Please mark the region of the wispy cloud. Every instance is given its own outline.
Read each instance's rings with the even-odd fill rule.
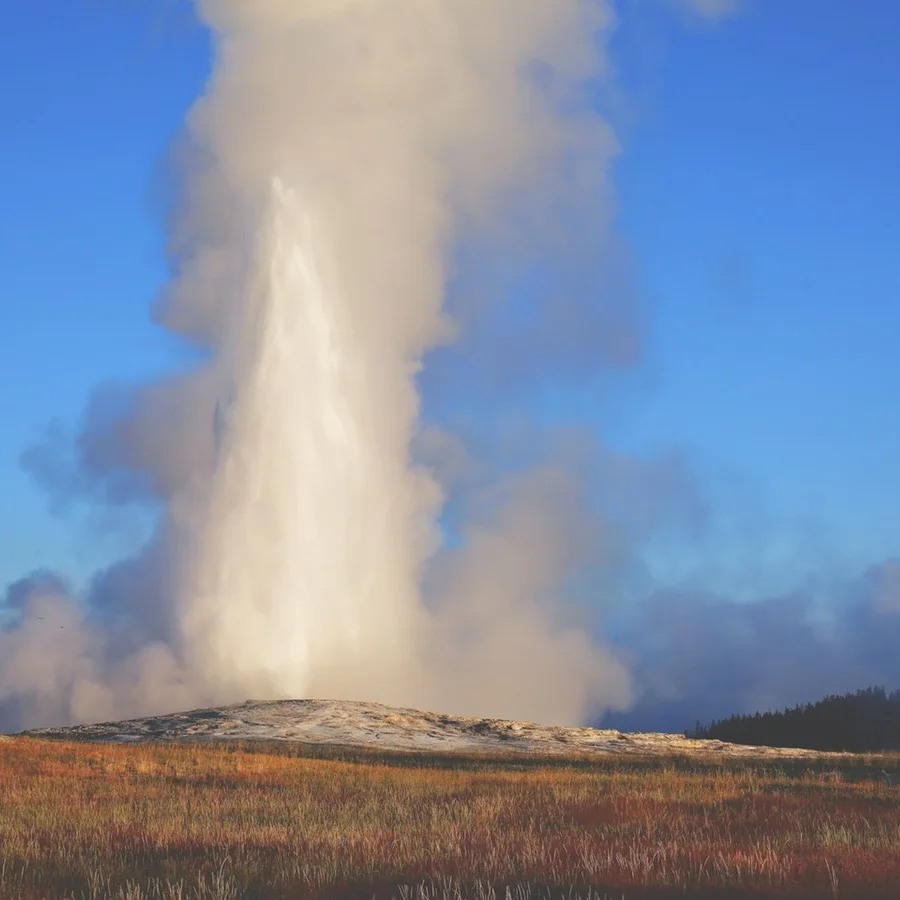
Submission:
[[[829,586],[827,602],[815,588],[799,588],[793,592],[742,602],[700,590],[668,588],[655,591],[633,611],[618,639],[632,656],[635,685],[641,697],[633,711],[610,720],[621,727],[683,729],[700,720],[768,709],[777,709],[876,684],[900,688],[900,659],[895,652],[900,636],[900,561],[891,558],[854,577]]]

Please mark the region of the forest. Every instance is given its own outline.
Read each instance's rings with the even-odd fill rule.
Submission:
[[[697,721],[693,730],[685,732],[688,737],[719,740],[740,744],[776,747],[790,747],[839,752],[880,752],[900,749],[900,690],[889,693],[882,687],[875,686],[852,693],[828,696],[821,700],[780,711],[757,712],[753,714],[736,715],[704,725]]]

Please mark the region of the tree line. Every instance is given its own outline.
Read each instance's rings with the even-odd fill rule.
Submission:
[[[900,690],[887,693],[883,687],[877,686],[841,695],[830,695],[821,700],[778,711],[730,716],[726,719],[714,720],[706,727],[698,721],[693,730],[684,732],[688,738],[715,739],[733,743],[775,747],[792,747],[816,750],[854,752],[876,752],[900,749]]]

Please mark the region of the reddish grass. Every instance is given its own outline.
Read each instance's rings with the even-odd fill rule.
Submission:
[[[357,756],[353,759],[316,759],[282,747],[69,744],[18,739],[0,742],[0,898],[207,898],[404,897],[409,900],[474,897],[480,900],[549,896],[644,897],[697,896],[894,898],[900,896],[900,789],[883,783],[879,760],[847,760],[847,769],[765,769],[760,763],[663,760],[544,761],[527,766],[509,761],[461,759],[452,767],[428,757]]]

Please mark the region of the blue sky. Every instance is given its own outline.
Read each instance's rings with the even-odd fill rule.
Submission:
[[[745,3],[744,13],[714,28],[672,29],[649,19],[622,37],[622,58],[635,83],[638,120],[618,171],[623,230],[637,257],[644,288],[654,311],[653,388],[622,424],[620,438],[636,446],[672,444],[686,449],[704,477],[721,518],[754,517],[762,534],[744,548],[798,571],[843,560],[849,568],[899,551],[900,535],[895,499],[900,491],[900,420],[895,403],[900,395],[900,272],[897,249],[900,232],[900,121],[895,97],[900,80],[900,7],[885,0],[848,4],[836,0]]]
[[[2,426],[0,435],[0,582],[5,583],[34,567],[57,568],[79,579],[118,550],[120,541],[49,513],[45,499],[18,465],[19,454],[53,420],[76,426],[90,391],[103,381],[145,378],[175,363],[181,350],[149,322],[149,306],[165,278],[160,217],[164,155],[194,98],[201,92],[209,68],[209,50],[205,35],[175,8],[153,13],[142,3],[37,1],[16,5],[0,35],[0,121],[4,122],[0,161],[5,176],[0,183],[0,366]]]
[[[900,393],[900,270],[898,266],[900,123],[895,100],[900,78],[900,7],[890,0],[748,0],[741,15],[713,24],[687,20],[664,2],[622,2],[622,23],[613,47],[620,88],[616,113],[624,149],[616,170],[620,226],[650,318],[649,354],[642,376],[602,418],[576,394],[557,401],[591,421],[615,445],[640,454],[668,447],[684,451],[711,501],[715,526],[700,543],[657,552],[655,565],[673,578],[704,577],[749,596],[828,567],[852,571],[900,552],[900,422],[895,405]],[[209,44],[177,5],[35,0],[14,6],[0,34],[0,274],[0,583],[38,567],[57,568],[80,579],[139,537],[132,529],[96,531],[49,512],[45,498],[19,466],[19,454],[53,420],[75,427],[90,391],[102,381],[147,378],[179,362],[185,352],[152,326],[147,310],[166,275],[162,252],[163,156],[209,70]]]

